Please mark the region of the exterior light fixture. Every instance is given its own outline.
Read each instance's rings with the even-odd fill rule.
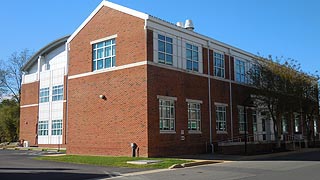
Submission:
[[[108,100],[107,99],[105,95],[99,95],[99,98],[104,100]]]

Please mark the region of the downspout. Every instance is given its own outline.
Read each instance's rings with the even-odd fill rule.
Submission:
[[[231,79],[232,81],[231,72],[231,50],[229,47],[229,54],[228,58],[229,64],[229,97],[230,103],[229,101],[230,105],[230,120],[231,126],[230,124],[231,132],[231,138],[233,142],[233,109],[232,94],[232,86]]]
[[[207,57],[208,61],[207,59],[208,73],[207,71],[208,75],[208,98],[209,114],[209,127],[210,141],[211,149],[212,153],[214,153],[214,149],[212,137],[212,115],[211,98],[211,86],[210,69],[210,52],[209,54],[210,48],[210,43],[208,40],[207,45],[208,46],[207,53]]]

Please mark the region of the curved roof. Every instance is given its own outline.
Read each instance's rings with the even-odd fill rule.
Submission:
[[[29,60],[22,68],[22,71],[26,71],[29,68],[36,62],[37,62],[39,56],[41,56],[49,53],[58,47],[65,44],[70,36],[71,35],[67,35],[52,42],[47,45],[34,54]]]

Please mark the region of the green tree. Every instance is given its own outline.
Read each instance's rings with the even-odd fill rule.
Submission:
[[[18,139],[19,123],[19,114],[20,116],[19,109],[19,104],[14,100],[3,100],[0,105],[0,138],[1,142],[6,141],[10,142],[19,140]]]
[[[0,65],[0,137],[0,141],[14,141],[18,140],[20,108],[21,89],[22,79],[23,74],[22,69],[23,65],[30,59],[31,55],[29,49],[25,49],[20,52],[16,52],[12,53],[7,62],[2,61]],[[12,97],[12,99],[8,100],[1,100],[1,96]]]
[[[256,65],[247,73],[254,87],[251,93],[256,105],[260,107],[264,107],[268,110],[270,117],[273,121],[275,137],[277,143],[277,147],[280,147],[281,131],[281,123],[282,115],[287,112],[303,112],[310,118],[306,118],[306,120],[310,121],[312,116],[316,114],[318,98],[317,95],[318,91],[317,84],[317,77],[309,75],[303,72],[299,64],[295,61],[291,59],[286,60],[282,65],[277,58],[275,62],[270,55],[269,59],[260,58]],[[311,122],[305,122],[307,126],[307,134],[309,138],[311,130]]]
[[[31,55],[29,49],[25,49],[20,52],[16,52],[12,53],[6,64],[3,62],[0,67],[0,95],[4,95],[3,94],[12,96],[19,104],[20,102],[21,87],[22,81],[22,74],[23,76],[22,68],[25,63],[30,59]]]

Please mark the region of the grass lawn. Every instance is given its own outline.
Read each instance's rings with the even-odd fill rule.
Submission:
[[[44,160],[55,161],[72,163],[83,164],[87,164],[103,166],[121,167],[138,168],[168,168],[173,165],[176,164],[180,164],[188,162],[192,162],[191,161],[169,158],[144,158],[138,157],[134,158],[130,157],[117,157],[95,156],[91,156],[69,155],[65,155],[63,156],[46,156],[38,157],[35,159],[40,160]],[[127,161],[132,161],[134,160],[161,160],[161,162],[156,164],[139,165],[127,164]]]

